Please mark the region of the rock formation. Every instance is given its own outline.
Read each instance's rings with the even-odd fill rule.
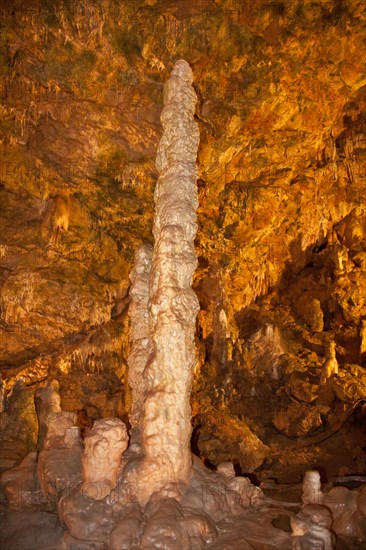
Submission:
[[[312,550],[315,548],[320,548],[323,550],[333,550],[334,546],[334,538],[329,530],[332,523],[332,515],[329,509],[323,506],[312,504],[306,504],[302,509],[300,513],[296,516],[291,518],[292,533],[293,541],[293,550]]]
[[[82,443],[79,433],[79,429],[75,426],[76,414],[65,411],[63,411],[54,415],[52,422],[51,421],[49,426],[48,433],[44,443],[43,449],[38,453],[37,471],[40,485],[45,496],[54,498],[57,502],[58,493],[66,488],[73,487],[81,481],[81,463]]]
[[[132,428],[132,436],[134,442],[140,441],[141,418],[143,409],[143,399],[146,393],[146,382],[144,376],[144,370],[146,366],[148,358],[151,354],[150,321],[148,309],[149,295],[149,277],[151,269],[151,263],[152,249],[150,245],[144,245],[137,252],[135,256],[135,264],[130,276],[131,282],[130,294],[131,300],[129,309],[130,323],[130,337],[131,349],[128,358],[129,370],[128,383],[132,391],[132,407],[129,413],[129,417]]]
[[[42,233],[43,238],[53,245],[57,245],[60,237],[61,231],[68,231],[70,220],[70,201],[69,192],[57,195],[50,198],[43,214]]]
[[[83,479],[82,492],[85,496],[98,500],[104,499],[117,484],[117,478],[121,463],[122,454],[126,450],[128,443],[128,438],[125,426],[121,420],[117,419],[103,419],[95,422],[91,431],[85,439],[85,445],[82,460],[82,475]]]
[[[320,475],[317,470],[312,470],[305,472],[302,489],[302,501],[305,505],[308,504],[321,504],[324,496],[321,490],[321,486]]]
[[[196,163],[199,135],[197,124],[193,118],[197,98],[192,86],[193,77],[190,67],[183,59],[175,64],[170,78],[164,86],[164,108],[161,115],[163,134],[159,145],[156,162],[160,175],[155,192],[155,213],[153,230],[155,241],[150,270],[148,252],[146,247],[139,251],[136,259],[133,276],[131,317],[132,321],[132,351],[129,360],[131,385],[135,402],[130,423],[135,424],[136,413],[140,418],[142,461],[137,470],[138,497],[141,503],[146,503],[152,493],[170,485],[189,482],[192,462],[189,440],[191,436],[190,392],[196,356],[194,343],[195,319],[199,308],[198,301],[192,289],[192,280],[197,261],[193,242],[196,232],[196,210],[198,203],[196,185],[197,172]]]
[[[61,412],[61,400],[59,392],[59,384],[57,380],[53,380],[38,388],[35,394],[35,402],[39,425],[39,431],[37,447],[39,451],[43,448],[44,442],[48,434],[48,429],[53,417]]]
[[[324,497],[323,502],[324,506],[331,510],[334,520],[332,526],[332,530],[339,536],[353,537],[361,541],[366,540],[366,486],[364,483],[358,490],[349,490],[348,488],[340,486],[332,488]]]
[[[321,376],[321,383],[323,384],[333,375],[338,374],[338,362],[336,357],[336,353],[335,342],[329,342],[327,352],[327,357],[325,362],[323,366],[323,370]]]
[[[343,487],[333,487],[332,527],[342,547],[361,546],[350,538],[365,538],[363,502],[358,503],[365,467],[366,336],[365,77],[364,67],[366,14],[362,0],[283,1],[189,0],[182,2],[145,0],[9,1],[1,3],[0,64],[0,363],[3,385],[0,389],[0,464],[4,489],[0,494],[1,543],[5,550],[88,546],[133,547],[196,546],[285,549],[291,547],[289,515],[296,507],[257,507],[261,500],[245,478],[226,471],[208,473],[202,462],[214,469],[224,461],[235,465],[235,472],[253,474],[262,487],[272,483],[277,500],[299,503],[301,490],[298,482],[307,470],[321,464],[328,479]],[[192,285],[200,304],[195,337],[198,353],[191,393],[193,472],[180,501],[159,502],[160,492],[143,509],[133,494],[132,475],[142,463],[143,401],[152,383],[147,369],[157,342],[151,338],[149,274],[152,254],[153,198],[159,172],[154,162],[162,130],[159,120],[163,103],[163,86],[177,59],[183,58],[192,66],[197,99],[195,118],[200,130],[197,185],[199,200],[195,246],[198,262]],[[102,501],[82,495],[81,453],[94,421],[115,417],[132,426],[130,445],[123,455],[116,486]],[[57,379],[55,409],[38,421],[36,409],[42,408],[37,389]],[[128,301],[140,301],[142,317],[129,344]],[[145,242],[141,286],[137,270],[129,281],[136,251]],[[70,488],[70,471],[62,470],[66,456],[73,455],[79,469]],[[337,365],[324,365],[332,356],[327,344],[334,341]],[[183,209],[191,196],[175,185]],[[160,216],[180,214],[170,202]],[[161,163],[165,163],[169,144],[163,139]],[[165,498],[176,494],[171,486],[163,491]],[[58,496],[60,520],[55,513]]]

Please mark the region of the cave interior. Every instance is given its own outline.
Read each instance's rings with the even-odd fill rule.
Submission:
[[[236,0],[9,0],[0,6],[1,131],[0,136],[0,500],[1,542],[3,550],[189,550],[362,549],[366,541],[366,8],[362,0],[253,0],[249,3]],[[167,271],[175,281],[174,318],[165,312],[156,290]],[[177,153],[188,150],[192,153],[177,176],[168,162]],[[315,497],[306,497],[307,472],[319,472]],[[159,350],[150,361],[137,353],[140,343]],[[150,326],[136,308],[144,299]],[[175,485],[160,481],[171,469]],[[192,85],[185,71],[184,59],[193,74]],[[136,499],[128,492],[131,484],[138,487]],[[146,368],[144,381],[139,370],[139,360]],[[166,236],[164,227],[180,227]],[[144,344],[145,329],[153,340]],[[181,372],[179,357],[187,357]]]

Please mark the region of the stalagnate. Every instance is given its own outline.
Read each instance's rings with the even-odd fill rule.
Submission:
[[[199,140],[198,126],[193,117],[197,98],[192,86],[192,72],[186,61],[180,60],[175,65],[170,78],[164,87],[164,107],[161,117],[164,132],[159,145],[156,162],[160,174],[155,193],[155,215],[153,232],[155,240],[148,291],[148,301],[143,287],[146,283],[147,259],[146,248],[138,254],[134,273],[141,272],[133,287],[131,314],[132,321],[140,323],[132,329],[133,346],[129,362],[131,371],[130,378],[134,397],[141,407],[140,419],[142,459],[135,473],[138,500],[143,503],[147,502],[151,494],[171,484],[188,483],[192,465],[190,446],[191,427],[190,418],[190,392],[193,368],[196,360],[194,344],[195,320],[198,309],[198,301],[191,287],[193,274],[197,264],[193,241],[196,233],[196,209],[198,203],[196,185],[196,158]],[[130,423],[134,424],[137,412],[134,405]],[[145,316],[138,313],[138,303],[142,308],[146,305]],[[141,379],[141,360],[147,362]],[[141,335],[136,339],[135,332],[141,329]]]

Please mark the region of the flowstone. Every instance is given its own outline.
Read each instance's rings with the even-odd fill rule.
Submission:
[[[296,516],[291,518],[291,524],[293,531],[293,550],[312,550],[316,549],[323,550],[333,550],[333,543],[335,539],[330,531],[330,527],[333,519],[330,510],[324,506],[316,504],[307,504],[302,507],[301,512]]]

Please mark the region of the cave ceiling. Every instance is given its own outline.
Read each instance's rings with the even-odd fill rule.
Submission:
[[[9,400],[2,425],[5,439],[15,435],[32,449],[37,437],[33,398],[35,387],[50,377],[59,379],[63,408],[78,411],[81,426],[106,415],[127,418],[131,400],[126,359],[129,348],[128,292],[134,256],[141,243],[152,243],[153,196],[158,174],[154,161],[162,129],[159,119],[163,103],[163,85],[177,59],[184,58],[191,66],[198,99],[196,117],[200,132],[198,159],[197,267],[193,284],[201,305],[197,323],[197,364],[192,392],[193,446],[210,464],[233,459],[244,472],[253,472],[283,448],[298,448],[298,462],[309,463],[317,458],[302,447],[305,438],[338,431],[366,396],[366,243],[366,139],[365,4],[357,0],[317,1],[157,0],[41,1],[25,2],[9,0],[2,4],[0,35],[1,112],[0,175],[0,367]],[[354,456],[346,458],[349,471],[365,469],[365,453],[356,439]],[[338,374],[326,369],[333,359],[338,363]]]

